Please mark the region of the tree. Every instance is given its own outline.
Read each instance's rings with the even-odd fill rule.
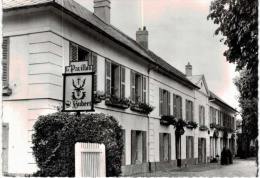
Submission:
[[[249,139],[255,139],[258,134],[257,122],[258,120],[258,83],[258,0],[214,0],[211,4],[208,19],[210,19],[219,26],[215,31],[215,35],[221,34],[223,37],[220,41],[222,42],[228,47],[224,54],[228,62],[236,64],[236,70],[240,72],[240,77],[236,79],[235,83],[240,93],[239,100],[243,122],[243,132],[245,132]]]

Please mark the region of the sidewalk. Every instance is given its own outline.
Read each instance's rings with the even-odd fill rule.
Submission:
[[[146,173],[133,175],[131,176],[138,177],[180,177],[178,176],[185,177],[195,177],[193,176],[200,177],[200,176],[207,177],[227,177],[225,176],[232,177],[255,177],[256,175],[256,168],[257,170],[255,158],[245,159],[235,159],[231,165],[221,165],[218,163],[211,163],[200,165],[196,165],[188,167],[178,168],[173,169],[165,171],[159,171],[150,173]]]

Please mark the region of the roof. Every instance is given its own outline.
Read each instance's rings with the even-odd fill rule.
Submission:
[[[149,61],[150,62],[156,65],[162,70],[158,71],[167,75],[172,78],[177,80],[181,83],[190,88],[200,88],[187,79],[185,75],[174,67],[169,64],[164,60],[149,50],[147,50],[140,45],[134,40],[110,24],[107,24],[97,17],[93,13],[76,2],[72,0],[22,0],[24,1],[18,0],[3,0],[3,7],[4,11],[8,11],[22,8],[26,8],[36,6],[51,5],[62,10],[62,11],[67,13],[73,16],[77,19],[90,26],[94,29],[99,32],[123,46]]]
[[[166,72],[171,73],[175,75],[175,80],[177,80],[181,83],[182,83],[182,81],[185,86],[185,82],[191,83],[193,86],[193,87],[198,89],[200,88],[196,85],[195,85],[186,78],[186,75],[175,68],[157,55],[153,52],[149,50],[147,50],[148,54],[155,60],[158,65],[163,67],[165,73]],[[161,72],[163,72],[162,70]]]
[[[229,105],[225,102],[219,97],[211,91],[209,91],[210,93],[210,98],[209,99],[214,101],[211,102],[216,102],[218,104],[224,105],[226,107],[230,109],[235,112],[239,112],[237,110]]]
[[[187,76],[188,79],[196,85],[198,85],[200,80],[202,79],[203,75],[194,75],[190,76]]]
[[[201,75],[197,75],[187,76],[188,79],[192,82],[199,87],[200,87],[199,84],[201,80],[203,80],[204,86],[206,90],[207,94],[209,94],[209,91],[207,83],[204,75],[203,74]]]

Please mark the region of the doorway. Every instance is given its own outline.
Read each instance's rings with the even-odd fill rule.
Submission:
[[[206,163],[206,138],[198,138],[198,163]]]
[[[177,134],[176,135],[176,154],[177,166],[180,167],[181,167],[181,135]]]

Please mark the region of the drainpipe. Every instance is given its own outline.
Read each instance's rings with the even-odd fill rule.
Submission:
[[[151,172],[151,168],[150,155],[150,126],[149,128],[150,122],[150,118],[148,113],[147,116],[148,132],[147,130],[148,138],[147,136],[148,140],[148,147],[147,151],[148,157],[148,168],[149,172]],[[148,104],[150,104],[150,69],[148,66]]]

